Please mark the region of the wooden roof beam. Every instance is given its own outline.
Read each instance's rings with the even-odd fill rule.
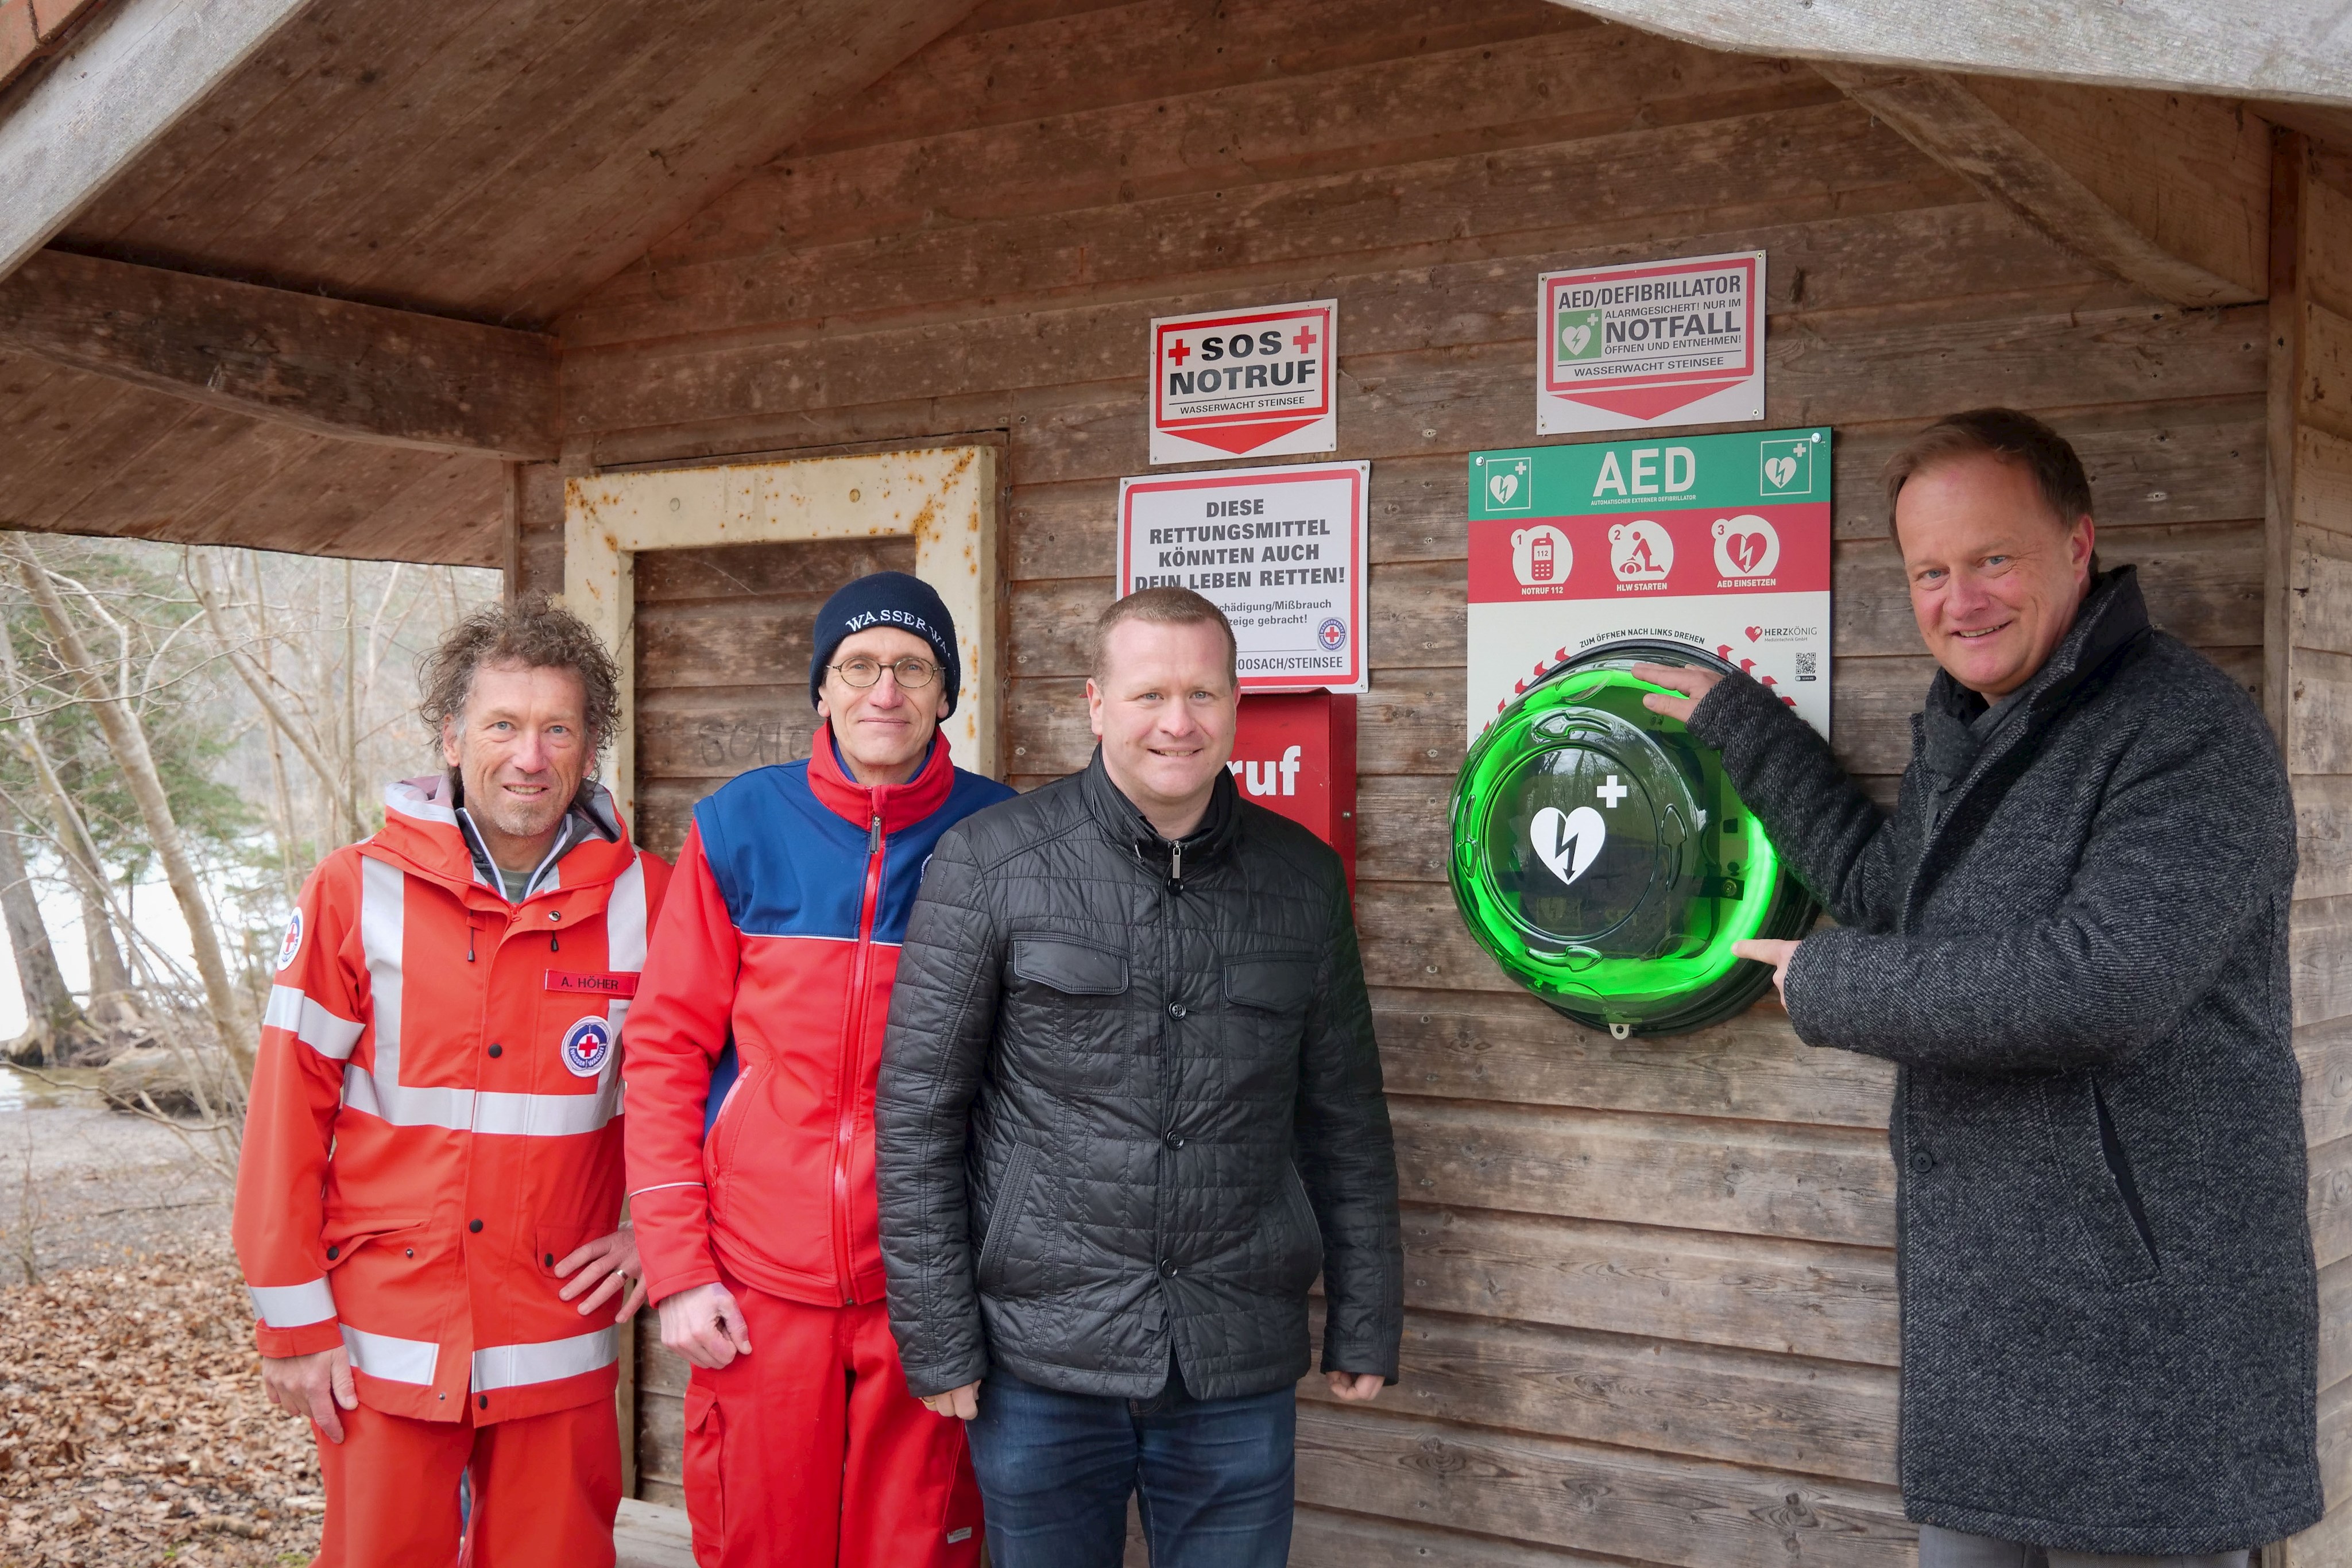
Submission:
[[[87,202],[190,110],[307,4],[309,0],[117,0],[100,12],[79,38],[0,110],[0,277],[6,277],[63,228]]]
[[[21,350],[64,365],[322,434],[395,445],[530,461],[557,455],[557,342],[548,336],[45,249],[0,283],[0,350]]]
[[[2217,99],[1817,61],[1816,68],[1898,133],[2057,243],[2156,297],[2187,308],[2238,303],[2265,298],[2269,179],[2268,127],[2260,117]]]

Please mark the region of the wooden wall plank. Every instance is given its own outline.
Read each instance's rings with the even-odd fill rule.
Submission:
[[[2352,439],[2352,318],[2306,299],[2302,313],[2304,337],[2300,364],[2302,375],[2295,390],[2294,415],[2298,422],[2341,439]]]
[[[2294,647],[2352,656],[2352,536],[2310,528],[2297,527],[2291,540],[2289,631]]]
[[[2296,1028],[2294,1043],[2303,1075],[2303,1104],[2307,1143],[2312,1148],[2352,1134],[2352,1019],[2339,1019]]]
[[[2352,1140],[2337,1139],[2311,1146],[2308,1152],[2308,1209],[2315,1255],[2320,1268],[2352,1255]]]
[[[1305,1503],[1296,1512],[1289,1568],[1428,1568],[1432,1563],[1471,1561],[1485,1568],[1621,1568],[1622,1564],[1556,1547],[1506,1541],[1498,1537],[1364,1516]],[[1129,1568],[1150,1568],[1130,1548]]]
[[[2298,900],[2294,906],[2291,967],[2295,1025],[2300,1026],[2352,1017],[2352,896]]]
[[[877,141],[835,152],[807,152],[769,162],[647,253],[646,270],[602,292],[605,302],[625,298],[671,270],[815,244],[837,245],[922,225],[1058,212],[1533,143],[1570,141],[1701,118],[1836,102],[1836,91],[1812,72],[1758,57],[1698,56],[1665,39],[1619,28],[1577,28],[1495,49],[1484,42],[1234,83],[1208,99],[1165,89],[1096,109]],[[955,171],[952,195],[941,204],[942,170]],[[1582,84],[1573,96],[1559,91],[1566,79]]]
[[[2352,655],[2306,648],[2297,649],[2289,675],[2290,737],[2287,755],[2291,771],[2297,774],[2329,775],[2352,774]]]
[[[1543,226],[1548,207],[1573,200],[1591,229],[1698,212],[1784,224],[1809,206],[1829,216],[1822,194],[1882,188],[1909,193],[1927,172],[1918,154],[1852,105],[1832,104],[1592,138],[1571,164],[1550,147],[1523,148],[1067,211],[911,229],[880,248],[868,240],[821,244],[639,274],[567,315],[562,329],[568,344],[707,334],[989,297],[1010,300],[1066,288],[1147,285],[1249,267],[1311,266],[1330,256],[1442,243],[1459,234]],[[633,282],[645,300],[621,322],[604,319],[611,305],[626,303]]]
[[[1896,1359],[1894,1260],[1892,1251],[1520,1215],[1497,1210],[1433,1208],[1408,1201],[1404,1216],[1407,1303],[1430,1310],[1614,1333],[1635,1324],[1662,1338],[1891,1366]]]
[[[2344,535],[2352,534],[2352,440],[2304,425],[2295,431],[2294,517],[2298,526]]]
[[[2300,861],[2295,890],[2298,898],[2332,897],[2352,893],[2352,776],[2297,774],[2292,779],[2297,816]]]
[[[950,37],[833,115],[801,144],[808,153],[899,139],[918,126],[938,132],[1074,113],[1145,97],[1204,93],[1257,78],[1480,44],[1500,45],[1593,27],[1591,19],[1573,13],[1504,0],[1297,0],[1286,5],[1208,5],[1194,0],[1143,0],[1140,4],[1098,5],[995,26],[978,17],[972,29]]]
[[[1646,1224],[1669,1217],[1679,1227],[1734,1233],[1892,1248],[1895,1239],[1894,1173],[1883,1134],[1855,1129],[1783,1126],[1444,1100],[1424,1100],[1391,1091],[1402,1191],[1420,1202]],[[2352,1167],[2340,1181],[2340,1204],[2352,1207]]]
[[[1895,1076],[1889,1063],[1844,1052],[1814,1051],[1799,1043],[1778,1006],[1763,1002],[1738,1018],[1692,1034],[1622,1041],[1564,1019],[1523,991],[1476,992],[1381,987],[1373,990],[1375,1024],[1391,1091],[1419,1095],[1859,1128],[1884,1134]],[[2342,1094],[2347,1125],[2352,1127],[2352,1060],[2347,1060]]]
[[[1375,1407],[1454,1422],[1885,1485],[1895,1483],[1896,1379],[1892,1369],[1797,1359],[1632,1335],[1604,1334],[1417,1311],[1407,1313],[1404,1353],[1413,1375],[1384,1393]],[[1301,1381],[1301,1398],[1328,1406],[1337,1405],[1319,1375]]]
[[[1793,1560],[1831,1568],[1908,1568],[1916,1531],[1903,1521],[1900,1499],[1892,1490],[1684,1459],[1666,1464],[1642,1453],[1311,1404],[1300,1408],[1297,1442],[1298,1485],[1301,1500],[1607,1552],[1694,1568],[1783,1568]]]

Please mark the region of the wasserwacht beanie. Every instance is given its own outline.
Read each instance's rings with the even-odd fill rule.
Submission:
[[[810,679],[812,706],[818,701],[826,670],[841,643],[857,632],[880,627],[906,631],[929,643],[934,661],[940,665],[948,701],[946,712],[952,715],[961,686],[961,664],[954,625],[946,606],[934,590],[912,574],[886,570],[856,579],[833,593],[816,615]]]

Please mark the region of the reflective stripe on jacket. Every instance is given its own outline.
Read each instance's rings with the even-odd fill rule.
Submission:
[[[454,1421],[469,1400],[478,1423],[529,1416],[610,1396],[616,1381],[617,1332],[605,1310],[585,1319],[559,1297],[554,1264],[617,1225],[622,1197],[619,1037],[669,868],[635,848],[604,806],[614,841],[591,837],[567,852],[528,900],[514,905],[478,875],[440,779],[394,784],[381,832],[328,856],[306,884],[281,952],[262,1028],[238,1180],[233,1238],[257,1314],[260,1352],[280,1357],[345,1346],[363,1403],[396,1416]]]
[[[651,1300],[720,1279],[720,1267],[757,1290],[824,1306],[878,1300],[883,1293],[873,1172],[873,1092],[900,943],[923,870],[940,834],[972,812],[1013,796],[1009,788],[952,767],[943,739],[912,781],[872,789],[852,781],[840,764],[826,727],[810,761],[748,772],[700,802],[678,865],[678,886],[657,928],[627,1035],[628,1186]],[[740,1072],[712,1076],[731,1043]]]

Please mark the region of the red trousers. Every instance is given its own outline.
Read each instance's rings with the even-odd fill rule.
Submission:
[[[340,1413],[345,1434],[342,1444],[317,1439],[327,1500],[321,1544],[312,1568],[437,1568],[460,1562],[459,1477],[472,1471],[471,1515],[464,1532],[462,1568],[533,1568],[560,1562],[567,1568],[614,1568],[614,1525],[621,1493],[621,1458],[614,1401],[607,1396],[573,1408],[476,1427],[469,1419],[447,1423],[395,1417],[365,1406]]]
[[[967,1568],[979,1563],[983,1537],[981,1501],[960,1420],[934,1415],[908,1391],[884,1304],[814,1307],[762,1293],[730,1279],[726,1284],[741,1309],[752,1351],[717,1373],[695,1368],[687,1396],[684,1480],[698,1568]]]

